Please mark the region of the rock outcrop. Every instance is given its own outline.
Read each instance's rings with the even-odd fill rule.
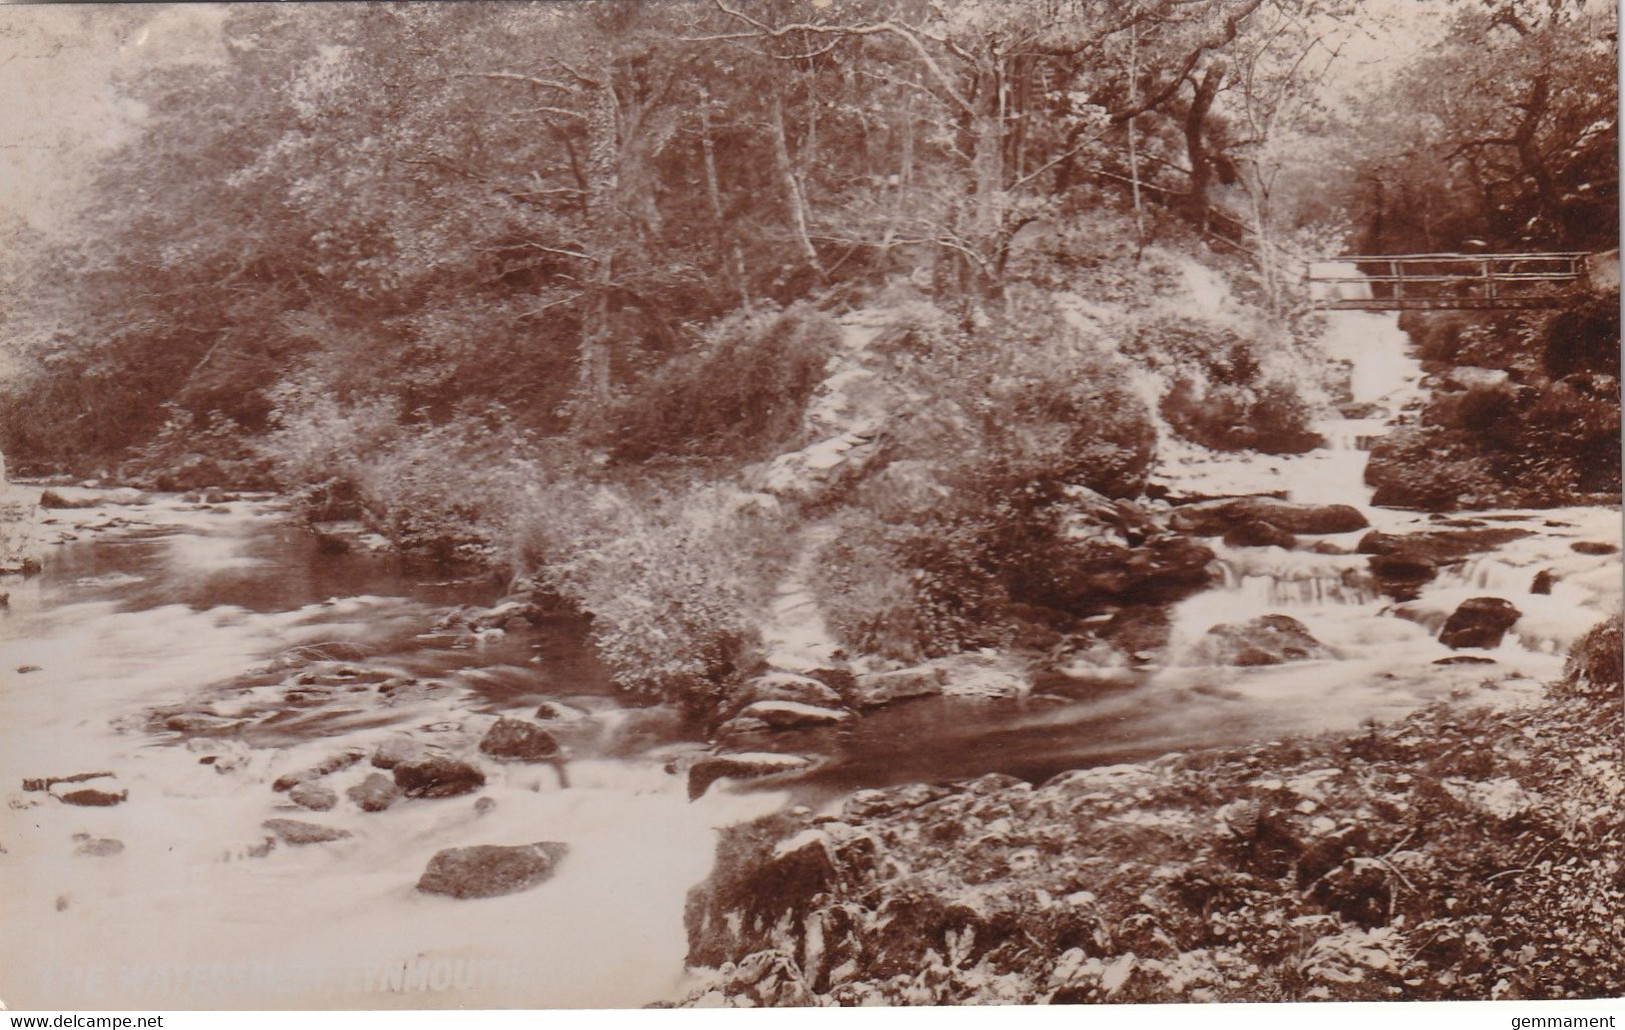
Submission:
[[[1460,712],[1442,704],[1361,733],[1168,756],[1145,763],[1069,771],[1037,786],[997,773],[966,782],[859,791],[835,813],[786,812],[724,830],[714,872],[688,899],[689,963],[708,978],[682,1003],[697,1006],[1240,1001],[1280,998],[1343,1000],[1614,996],[1624,987],[1616,942],[1595,928],[1596,891],[1618,906],[1622,888],[1594,865],[1613,869],[1620,839],[1619,708],[1586,696],[1532,710]],[[1590,887],[1471,872],[1522,868],[1533,847],[1568,856],[1553,874]],[[1593,830],[1576,839],[1561,820],[1592,812]],[[1612,689],[1618,692],[1618,623],[1611,629]]]

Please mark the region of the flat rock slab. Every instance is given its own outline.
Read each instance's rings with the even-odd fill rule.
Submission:
[[[739,712],[741,717],[758,719],[775,730],[817,726],[832,725],[851,718],[851,713],[843,709],[836,709],[796,702],[771,700],[751,703]]]
[[[744,753],[706,756],[698,759],[688,769],[688,795],[691,800],[700,797],[718,778],[749,779],[806,769],[814,763],[804,756],[764,752]]]
[[[283,775],[273,782],[272,789],[278,792],[285,792],[302,783],[306,783],[348,768],[366,757],[366,751],[356,748],[352,748],[334,754],[312,767]]]
[[[1369,523],[1363,514],[1351,506],[1339,504],[1328,505],[1297,503],[1259,496],[1211,500],[1182,506],[1173,511],[1170,522],[1174,529],[1198,535],[1220,535],[1243,523],[1260,522],[1285,532],[1317,535],[1350,532],[1367,528]]]
[[[527,890],[551,878],[559,862],[568,853],[568,845],[556,842],[539,842],[520,846],[481,845],[443,850],[434,855],[416,886],[419,891],[462,899],[497,897]]]
[[[263,827],[271,831],[284,843],[295,846],[336,841],[351,836],[350,831],[291,819],[276,818],[261,823]]]

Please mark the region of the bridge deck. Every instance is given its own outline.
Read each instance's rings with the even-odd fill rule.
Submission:
[[[1403,310],[1520,309],[1549,307],[1561,304],[1568,287],[1586,278],[1586,253],[1356,255],[1311,261],[1308,271],[1313,306],[1320,309],[1381,311]],[[1359,271],[1354,275],[1346,271],[1351,264]]]

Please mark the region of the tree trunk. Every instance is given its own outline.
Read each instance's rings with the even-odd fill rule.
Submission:
[[[720,250],[729,235],[722,203],[709,114],[709,93],[702,85],[700,89],[700,101],[699,115],[703,156],[706,175],[708,196],[714,220],[715,246]],[[737,239],[727,239],[732,256],[734,284],[743,305],[750,304],[750,296],[746,279],[743,255]]]
[[[593,265],[587,302],[584,307],[579,368],[577,425],[591,425],[603,411],[610,395],[610,298],[614,280],[614,254],[619,227],[618,178],[618,104],[607,68],[603,79],[592,85],[588,119],[587,177],[588,187],[588,222],[586,235]]]
[[[1261,171],[1255,159],[1252,163],[1251,175],[1245,178],[1253,233],[1257,249],[1257,260],[1268,306],[1273,313],[1279,308],[1278,284],[1272,238],[1269,226],[1268,205]]]
[[[1001,244],[1000,237],[1004,219],[1004,143],[1000,75],[991,55],[986,55],[980,63],[977,77],[980,83],[972,125],[974,144],[972,159],[973,198],[972,225],[966,241],[975,258],[961,254],[968,278],[967,286],[975,285],[979,294],[985,297],[995,297],[1002,291],[988,269],[996,260]]]
[[[1144,218],[1135,120],[1132,116],[1126,123],[1133,205],[1135,214],[1136,238],[1136,262],[1140,259],[1145,243]],[[1132,24],[1130,34],[1129,71],[1128,76],[1131,103],[1135,102],[1135,96],[1138,71],[1138,26]]]
[[[773,140],[775,161],[784,191],[793,229],[808,264],[822,280],[825,274],[817,251],[810,238],[805,201],[800,183],[795,175],[789,152],[784,124],[782,97],[775,89],[770,99],[770,125]]]
[[[1556,214],[1558,207],[1558,192],[1552,175],[1538,147],[1536,140],[1540,126],[1549,110],[1550,98],[1550,80],[1547,74],[1539,74],[1532,80],[1529,97],[1518,106],[1525,112],[1513,137],[1522,170],[1535,182],[1537,197],[1537,217],[1549,217]]]
[[[1184,122],[1184,131],[1190,174],[1190,191],[1188,199],[1191,215],[1201,232],[1206,232],[1209,226],[1210,210],[1208,192],[1212,176],[1212,161],[1208,153],[1205,136],[1206,119],[1226,74],[1224,63],[1217,62],[1208,67],[1202,78],[1196,85],[1191,105]]]

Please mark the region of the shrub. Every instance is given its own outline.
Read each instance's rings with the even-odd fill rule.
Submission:
[[[1494,386],[1473,386],[1452,401],[1452,410],[1444,421],[1447,426],[1471,435],[1477,443],[1488,449],[1502,450],[1517,447],[1521,424],[1519,418],[1517,393],[1506,385]]]
[[[970,647],[999,643],[999,618],[1006,601],[990,570],[976,564],[973,550],[956,548],[950,527],[935,519],[919,523],[886,523],[848,512],[835,539],[818,553],[812,585],[830,633],[857,652],[909,663],[958,652]]]
[[[1604,374],[1618,377],[1620,373],[1620,315],[1617,297],[1591,297],[1572,308],[1560,312],[1551,318],[1543,333],[1542,359],[1547,373],[1555,379],[1576,373]]]
[[[1618,493],[1621,483],[1621,455],[1620,450],[1621,414],[1617,380],[1612,390],[1600,396],[1567,383],[1557,383],[1542,391],[1523,414],[1517,447],[1531,466],[1543,466],[1561,475],[1569,491],[1600,493]]]
[[[250,489],[266,488],[272,484],[269,462],[254,448],[241,424],[217,411],[201,418],[176,404],[165,404],[166,418],[158,433],[148,442],[135,449],[120,469],[120,477],[131,483],[167,491],[191,490],[211,486],[227,486]]]
[[[1474,316],[1466,316],[1454,313],[1432,312],[1406,312],[1400,315],[1399,324],[1416,346],[1418,358],[1424,362],[1451,365],[1457,364],[1457,356],[1463,344],[1463,332],[1471,323]]]
[[[923,318],[916,319],[891,350],[901,394],[918,400],[889,430],[893,458],[928,460],[938,467],[940,480],[958,493],[1011,491],[1033,482],[1054,482],[1085,486],[1113,497],[1137,496],[1143,489],[1155,446],[1155,430],[1143,401],[1133,390],[1125,363],[1081,336],[1049,305],[1036,304],[1017,310],[1012,317],[973,332]]]
[[[462,413],[439,423],[402,418],[394,401],[361,398],[344,403],[305,380],[290,380],[274,390],[273,430],[259,444],[277,479],[290,490],[306,517],[315,520],[361,517],[400,547],[439,559],[478,557],[498,539],[498,528],[521,487],[518,462],[526,437],[499,412]]]
[[[523,502],[514,509],[506,531],[539,581],[592,617],[592,638],[614,682],[633,694],[676,701],[704,711],[729,679],[750,669],[757,646],[756,621],[787,561],[793,532],[776,510],[726,486],[706,485],[672,489],[588,480],[578,473],[557,472],[528,480]]]
[[[1365,474],[1365,483],[1376,488],[1372,503],[1381,506],[1411,508],[1429,511],[1444,511],[1456,508],[1460,497],[1479,495],[1497,489],[1497,478],[1487,457],[1470,453],[1463,445],[1458,435],[1440,427],[1412,427],[1398,430],[1379,439],[1373,446]]]
[[[1323,439],[1311,430],[1309,408],[1288,384],[1272,380],[1254,388],[1212,382],[1204,388],[1186,378],[1177,379],[1159,403],[1160,410],[1169,427],[1182,438],[1212,449],[1225,451],[1248,450],[1277,454],[1300,454],[1319,446]]]
[[[1050,621],[1069,622],[1079,598],[1057,579],[1058,559],[1079,549],[1067,536],[1067,519],[1079,511],[1072,494],[1080,486],[1119,498],[1141,492],[1156,437],[1145,403],[1131,388],[1122,359],[1099,348],[1042,305],[1032,305],[1005,320],[972,332],[919,312],[875,341],[891,364],[901,393],[917,401],[888,431],[891,466],[854,491],[835,540],[820,553],[814,585],[832,632],[855,649],[907,662],[1051,633]],[[1044,625],[1043,633],[1026,634],[1034,618]]]
[[[1558,686],[1561,693],[1587,695],[1617,695],[1621,688],[1625,659],[1622,655],[1622,616],[1616,613],[1587,632],[1572,648],[1566,663],[1563,677]]]
[[[618,461],[638,461],[664,454],[751,459],[777,452],[798,433],[805,404],[824,376],[826,366],[839,342],[839,329],[828,317],[800,303],[782,311],[768,306],[737,313],[717,324],[701,348],[668,361],[621,398],[607,415],[607,442]]]

